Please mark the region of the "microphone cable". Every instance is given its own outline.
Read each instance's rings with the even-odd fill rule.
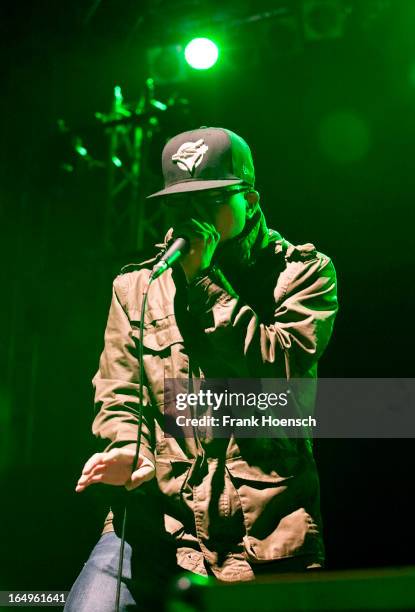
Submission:
[[[189,240],[185,237],[179,237],[165,250],[157,260],[150,274],[148,282],[143,291],[140,318],[138,360],[139,358],[139,393],[138,424],[136,444],[136,450],[132,466],[131,474],[137,469],[139,458],[139,452],[141,444],[143,413],[143,383],[144,375],[143,352],[144,324],[144,317],[149,289],[152,282],[162,274],[176,262],[183,254],[187,253],[190,247]],[[127,499],[125,500],[123,511],[118,570],[117,573],[117,582],[115,606],[115,612],[119,612],[122,574],[125,544],[125,537],[127,517]]]
[[[139,452],[141,444],[143,413],[143,392],[144,388],[143,381],[144,376],[143,353],[144,323],[144,316],[146,307],[149,288],[153,280],[153,276],[151,273],[149,281],[142,294],[142,299],[140,319],[139,340],[139,397],[138,420],[138,424],[135,456],[133,461],[131,473],[133,473],[137,468],[139,457]],[[115,612],[120,612],[120,600],[122,573],[124,556],[126,524],[127,520],[127,500],[124,504],[121,534],[119,558],[117,577],[117,582],[115,608]]]

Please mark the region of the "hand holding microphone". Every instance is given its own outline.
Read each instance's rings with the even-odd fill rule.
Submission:
[[[208,222],[192,218],[174,228],[174,235],[178,237],[169,248],[153,268],[151,279],[153,280],[178,261],[182,267],[188,281],[189,282],[202,270],[209,267],[214,253],[220,240],[220,235],[217,231],[214,225]]]
[[[190,248],[190,242],[187,237],[178,237],[170,246],[154,266],[150,278],[150,283],[157,278],[188,252]]]

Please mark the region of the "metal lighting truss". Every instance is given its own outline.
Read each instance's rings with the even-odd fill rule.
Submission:
[[[124,102],[120,88],[116,87],[114,91],[113,111],[109,115],[95,114],[103,124],[107,133],[109,143],[107,168],[108,176],[107,197],[104,230],[105,247],[111,253],[122,253],[142,251],[151,245],[154,240],[160,238],[160,229],[165,226],[163,208],[154,204],[151,200],[146,200],[146,196],[152,177],[148,162],[149,146],[155,132],[158,128],[158,116],[169,107],[153,98],[153,79],[147,79],[145,91],[136,108],[132,111]]]

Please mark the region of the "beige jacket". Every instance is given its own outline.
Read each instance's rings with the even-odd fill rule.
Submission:
[[[180,270],[168,271],[151,285],[145,318],[144,351],[145,386],[143,434],[141,452],[155,463],[158,485],[164,503],[165,527],[177,542],[177,561],[184,568],[205,574],[207,564],[217,576],[225,580],[250,579],[257,564],[302,558],[304,565],[324,563],[319,504],[319,482],[309,440],[250,439],[201,442],[198,438],[176,439],[163,436],[164,379],[168,378],[309,377],[316,377],[317,363],[329,341],[337,308],[335,271],[330,258],[316,251],[312,244],[294,246],[270,229],[266,247],[262,246],[254,264],[244,269],[243,274],[225,277],[218,265],[188,287]],[[105,346],[94,381],[97,412],[93,425],[93,434],[110,442],[106,449],[124,445],[134,447],[137,433],[139,321],[142,295],[154,260],[130,268],[114,280],[112,301],[105,336]],[[110,513],[104,531],[112,529]]]

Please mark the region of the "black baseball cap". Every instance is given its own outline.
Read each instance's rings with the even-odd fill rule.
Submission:
[[[162,165],[165,188],[149,196],[151,198],[225,187],[234,185],[245,184],[250,187],[254,187],[255,177],[252,155],[248,145],[242,138],[233,132],[223,128],[204,127],[182,133],[174,137],[165,145],[162,155]]]

